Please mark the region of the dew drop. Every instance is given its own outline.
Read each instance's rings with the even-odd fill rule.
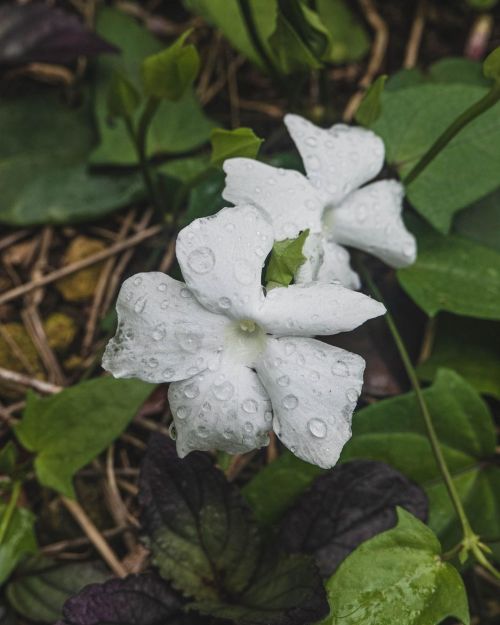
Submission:
[[[134,309],[135,313],[140,314],[143,312],[146,306],[147,302],[147,298],[144,296],[140,296],[136,301],[134,305]]]
[[[233,434],[232,430],[228,429],[226,429],[223,431],[223,435],[225,439],[229,439],[231,438]]]
[[[165,300],[164,299],[160,304],[160,309],[162,310],[166,310],[168,308],[169,302],[166,298]]]
[[[185,419],[188,415],[189,414],[189,410],[184,406],[180,406],[176,411],[176,418],[180,420],[181,420]]]
[[[246,423],[245,421],[244,428],[245,432],[249,433],[249,434],[253,432],[254,431],[254,427],[252,423],[248,421]]]
[[[165,381],[169,381],[170,379],[174,377],[175,373],[174,369],[170,368],[165,368],[162,373],[162,377],[165,378]]]
[[[271,421],[273,416],[272,411],[266,411],[264,415],[264,419],[269,422]]]
[[[296,349],[296,347],[294,343],[292,342],[287,342],[285,345],[285,354],[288,356],[294,353]]]
[[[290,381],[289,377],[286,375],[280,376],[277,380],[278,385],[282,387],[285,387],[289,385]]]
[[[169,430],[168,428],[170,438],[175,441],[177,438],[177,432],[175,426],[176,425],[172,422],[169,427]]]
[[[207,247],[199,247],[191,252],[188,256],[187,261],[188,267],[197,274],[205,274],[211,271],[215,264],[215,256],[211,249]]]
[[[288,410],[290,410],[295,409],[298,405],[298,400],[296,396],[292,394],[289,394],[284,397],[282,401],[283,406]]]
[[[316,137],[310,136],[305,141],[306,144],[311,147],[316,147],[317,145],[317,141]]]
[[[160,324],[154,328],[153,332],[152,337],[154,341],[160,341],[165,338],[166,334],[166,328],[164,324]]]
[[[243,401],[242,406],[243,410],[248,413],[253,413],[257,412],[258,406],[256,401],[252,399],[247,399]]]
[[[326,437],[327,427],[325,423],[320,419],[316,418],[312,418],[308,423],[308,428],[311,433],[314,437],[322,439]]]
[[[347,390],[346,395],[348,400],[353,403],[356,402],[359,396],[357,389],[351,388]]]
[[[320,377],[320,375],[318,371],[317,371],[314,370],[309,373],[309,378],[311,382],[315,382],[319,381]]]
[[[165,283],[161,283],[157,286],[157,290],[161,292],[165,292],[167,289],[167,284]]]
[[[218,301],[220,308],[224,309],[228,309],[231,307],[232,303],[229,297],[220,297]]]
[[[153,369],[158,367],[159,363],[157,359],[155,358],[149,358],[148,362],[147,360],[148,367],[149,367]]]
[[[184,393],[185,397],[189,399],[193,399],[197,397],[199,394],[199,389],[197,385],[193,383],[192,383],[184,387]]]
[[[193,297],[192,293],[191,292],[188,288],[182,288],[180,292],[180,296],[185,299],[192,299]]]
[[[208,436],[208,429],[206,426],[202,425],[200,425],[197,430],[198,431],[198,435],[202,438],[207,438]]]

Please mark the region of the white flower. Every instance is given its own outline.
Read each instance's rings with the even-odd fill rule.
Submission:
[[[416,245],[414,237],[407,231],[401,218],[404,186],[395,180],[382,180],[363,186],[380,172],[384,161],[384,143],[372,131],[340,124],[325,130],[296,115],[286,115],[285,123],[303,159],[307,177],[296,171],[280,169],[247,158],[233,158],[225,161],[226,182],[223,197],[234,204],[252,203],[268,214],[274,225],[276,239],[295,238],[301,230],[310,229],[305,251],[307,260],[296,275],[296,282],[309,282],[313,280],[328,282],[339,280],[344,286],[357,289],[360,285],[359,277],[350,267],[350,258],[344,244],[371,253],[393,267],[402,267],[414,262],[416,257]]]
[[[273,245],[273,228],[263,213],[253,206],[224,208],[213,217],[196,220],[180,232],[177,241],[177,256],[186,284],[158,272],[136,274],[123,283],[117,303],[118,330],[105,351],[103,366],[116,377],[136,377],[155,383],[170,381],[169,398],[177,435],[177,451],[182,458],[192,450],[220,449],[233,453],[240,453],[268,444],[268,430],[273,429],[286,446],[301,458],[324,467],[333,466],[350,434],[351,416],[361,390],[364,360],[359,356],[309,337],[348,331],[385,312],[384,305],[360,293],[332,284],[293,285],[287,288],[275,288],[266,295],[260,281],[263,264]]]

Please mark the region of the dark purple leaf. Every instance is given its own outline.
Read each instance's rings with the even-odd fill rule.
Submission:
[[[427,518],[427,500],[423,490],[400,473],[384,463],[364,460],[356,460],[339,465],[328,473],[318,478],[286,515],[281,525],[280,534],[283,547],[290,553],[301,552],[313,555],[323,577],[329,577],[339,565],[358,545],[379,533],[394,527],[397,521],[396,506],[404,508],[423,521]]]
[[[310,556],[290,556],[265,546],[255,522],[237,487],[227,482],[223,473],[216,469],[208,455],[196,452],[181,460],[177,455],[174,444],[166,436],[154,435],[151,439],[141,471],[139,500],[143,507],[142,520],[155,565],[159,566],[160,574],[186,595],[197,600],[191,606],[206,614],[250,625],[301,625],[319,620],[328,610],[325,592],[317,570]]]
[[[63,607],[63,619],[56,625],[176,625],[190,622],[182,610],[182,603],[177,594],[170,588],[166,582],[156,575],[150,574],[128,576],[124,579],[114,579],[101,584],[93,584],[86,587],[77,595],[68,600]]]
[[[93,56],[101,53],[118,52],[117,48],[86,28],[76,16],[56,8],[37,2],[24,5],[8,4],[0,7],[0,63],[11,65],[35,62],[41,62],[62,64],[70,62],[81,56]]]

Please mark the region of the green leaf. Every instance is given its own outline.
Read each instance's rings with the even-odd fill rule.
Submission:
[[[266,72],[266,67],[262,64],[262,60],[250,38],[237,1],[217,0],[184,0],[187,9],[202,16],[209,23],[221,30],[232,46]],[[272,55],[271,49],[268,43],[269,38],[276,28],[277,8],[278,4],[277,0],[250,0],[250,5],[258,33],[268,54]]]
[[[6,532],[0,546],[0,584],[4,583],[23,556],[29,553],[35,553],[37,550],[37,545],[33,527],[34,527],[35,517],[28,509],[24,508],[16,507],[12,515]],[[0,523],[7,509],[7,505],[0,502]]]
[[[365,94],[355,115],[355,118],[358,123],[365,126],[370,126],[377,120],[381,113],[381,97],[388,75],[380,75],[369,88]]]
[[[98,12],[96,26],[98,34],[121,49],[121,55],[102,55],[96,63],[96,72],[94,108],[100,143],[91,156],[91,163],[96,164],[132,165],[137,163],[137,156],[122,120],[117,120],[113,125],[108,122],[107,97],[112,77],[116,72],[126,75],[137,90],[141,90],[141,69],[144,59],[159,52],[163,47],[159,41],[132,18],[115,9],[103,7]],[[212,124],[204,114],[191,89],[188,89],[181,99],[176,102],[162,100],[148,131],[148,156],[185,152],[196,148],[208,140]]]
[[[348,4],[343,0],[316,0],[316,8],[323,24],[330,34],[331,38],[331,44],[323,60],[334,63],[342,63],[360,60],[369,51],[370,41],[365,29],[349,8]]]
[[[444,233],[449,231],[454,214],[497,188],[500,165],[500,104],[497,104],[465,127],[438,155],[407,189],[408,198],[417,211],[437,229]],[[388,162],[397,168],[403,178],[413,167],[441,133],[465,110],[485,95],[486,89],[470,84],[439,83],[435,84],[421,84],[404,88],[384,90],[381,99],[382,113],[371,128],[385,141]]]
[[[494,81],[495,82],[500,83],[500,47],[496,47],[486,58],[483,63],[483,72],[485,77]]]
[[[500,188],[459,213],[454,222],[454,232],[462,236],[470,239],[486,247],[488,247],[500,253],[500,237],[497,235],[500,231],[500,211],[498,208],[500,204]]]
[[[142,74],[144,91],[147,96],[174,101],[178,101],[193,83],[199,71],[200,59],[197,51],[194,45],[184,45],[187,38],[191,33],[192,28],[182,34],[172,45],[165,49],[144,59],[142,67]]]
[[[283,555],[266,545],[237,487],[227,482],[223,473],[216,469],[207,454],[193,452],[183,459],[179,459],[173,443],[163,435],[155,435],[151,439],[141,471],[139,499],[142,507],[142,525],[148,537],[147,543],[161,576],[186,595],[194,598],[195,602],[189,606],[199,611],[240,623],[296,625],[307,622],[314,622],[325,615],[327,606],[322,584],[312,559],[307,556],[291,556]]]
[[[470,622],[466,591],[460,575],[453,566],[441,560],[441,546],[431,530],[401,507],[398,511],[398,524],[395,528],[381,534],[362,544],[346,559],[326,585],[332,613],[321,623],[335,625],[357,625],[364,623],[371,625],[437,625],[446,617],[453,616],[466,625]]]
[[[486,319],[500,319],[500,254],[490,249],[458,236],[444,236],[434,231],[421,221],[413,228],[417,236],[418,248],[417,260],[414,264],[397,272],[399,282],[412,299],[429,315],[433,316],[441,310],[452,312],[458,314]]]
[[[445,458],[474,530],[481,535],[493,540],[500,536],[500,470],[489,462],[495,451],[495,430],[488,408],[476,391],[455,372],[440,369],[432,386],[423,391],[430,411]],[[341,459],[367,458],[386,462],[424,487],[429,498],[430,510],[429,525],[437,533],[447,549],[459,542],[461,535],[461,529],[432,453],[421,414],[414,393],[408,394],[381,401],[357,412],[353,421],[353,436],[344,449]]]
[[[50,487],[69,497],[74,497],[72,479],[74,473],[93,459],[118,437],[134,416],[154,387],[138,380],[118,380],[108,377],[101,377],[66,389],[54,396],[42,399],[32,393],[28,395],[27,404],[21,421],[14,430],[22,445],[28,450],[36,453],[35,467],[38,478],[43,485]]]
[[[459,374],[480,393],[484,393],[500,399],[500,323],[485,321],[481,321],[448,315],[439,315],[437,323],[436,333],[430,357],[418,367],[418,373],[421,379],[427,381],[433,380],[439,368],[447,368],[455,370]]]
[[[0,183],[2,190],[0,201],[0,222],[22,226],[38,224],[75,222],[97,218],[140,198],[144,195],[141,179],[138,175],[124,175],[94,174],[88,170],[86,162],[94,140],[90,111],[87,105],[74,109],[70,108],[51,92],[43,90],[24,97],[4,98],[0,104],[0,126],[10,130],[5,136],[0,149]]]
[[[482,66],[479,62],[460,57],[450,57],[442,59],[431,65],[428,71],[428,80],[433,82],[450,83],[467,84],[485,87],[489,87],[490,83],[485,78],[482,71]]]
[[[66,600],[89,584],[102,582],[110,576],[100,565],[90,562],[84,562],[65,564],[61,565],[44,558],[33,558],[23,564],[17,572],[16,578],[8,585],[6,593],[10,603],[18,613],[28,619],[38,622],[53,623],[62,616],[61,609]]]
[[[309,485],[319,476],[324,474],[325,470],[301,460],[288,451],[284,451],[277,459],[259,471],[242,490],[243,495],[251,507],[256,518],[262,525],[270,525],[278,521]]]
[[[119,73],[114,73],[111,80],[107,101],[108,113],[111,117],[131,117],[138,107],[140,102],[140,95],[132,83],[123,75]]]
[[[211,138],[212,151],[210,161],[213,165],[220,166],[226,159],[236,157],[256,158],[261,144],[264,141],[256,135],[252,129],[243,127],[232,130],[228,130],[217,128],[212,130],[210,140]]]
[[[296,272],[306,259],[302,251],[306,240],[309,234],[308,228],[300,234],[296,239],[287,239],[275,242],[271,254],[265,277],[266,283],[274,283],[283,286],[287,286],[291,283]]]
[[[0,450],[0,474],[10,475],[14,469],[17,459],[18,454],[16,447],[12,441],[8,441]]]

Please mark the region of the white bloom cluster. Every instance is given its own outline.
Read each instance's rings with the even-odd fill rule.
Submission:
[[[158,272],[136,274],[124,282],[117,301],[118,331],[107,347],[102,365],[116,377],[137,377],[150,382],[170,382],[169,400],[175,425],[178,454],[182,457],[194,450],[218,449],[237,454],[267,445],[271,429],[296,456],[325,468],[333,466],[351,433],[351,417],[361,390],[365,363],[360,356],[319,341],[311,337],[348,331],[385,312],[385,306],[354,290],[360,284],[348,264],[348,255],[340,243],[371,251],[396,266],[410,262],[415,256],[415,243],[400,219],[402,190],[398,182],[384,181],[357,188],[380,171],[384,154],[382,142],[370,131],[335,125],[331,131],[322,130],[295,116],[287,116],[287,124],[304,158],[309,179],[296,172],[281,170],[247,159],[226,160],[227,183],[223,196],[235,203],[214,216],[196,220],[180,232],[177,239],[177,257],[185,283]],[[310,227],[312,243],[306,243],[309,257],[293,285],[266,291],[262,285],[262,267],[276,240],[293,237]]]

